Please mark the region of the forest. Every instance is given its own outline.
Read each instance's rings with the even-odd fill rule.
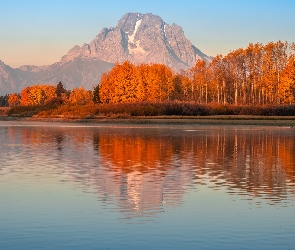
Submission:
[[[173,100],[195,102],[201,104],[215,103],[220,104],[251,105],[270,105],[293,104],[295,100],[295,60],[294,56],[295,48],[293,44],[279,42],[275,43],[269,43],[264,46],[261,44],[251,44],[245,49],[239,49],[231,52],[224,57],[219,55],[214,58],[211,63],[207,65],[204,61],[198,60],[193,68],[183,71],[178,74],[174,74],[167,66],[154,64],[150,65],[143,64],[138,66],[126,62],[120,65],[118,64],[109,72],[103,75],[100,85],[100,98],[103,103],[135,102],[150,101],[160,102]]]
[[[101,114],[155,115],[203,115],[226,114],[265,115],[295,115],[295,45],[279,41],[277,42],[270,42],[265,45],[260,43],[250,44],[245,49],[241,48],[230,52],[226,56],[218,55],[208,64],[204,61],[198,59],[192,68],[176,73],[166,65],[160,64],[144,64],[136,65],[129,62],[116,63],[113,69],[103,74],[100,83],[91,91],[80,88],[75,88],[71,91],[64,88],[61,82],[57,86],[47,85],[35,85],[24,89],[18,94],[14,93],[1,99],[7,100],[6,104],[12,107],[10,114],[17,113],[21,111],[30,110],[32,114],[38,114],[42,116],[55,116],[64,114],[88,117]]]

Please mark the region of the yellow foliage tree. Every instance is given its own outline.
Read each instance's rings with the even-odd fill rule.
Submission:
[[[92,91],[90,91],[86,90],[82,87],[78,88],[74,88],[69,97],[68,103],[83,105],[93,103],[92,98]]]
[[[37,84],[30,87],[29,86],[22,90],[20,94],[21,98],[20,100],[20,104],[24,106],[43,105],[46,101],[56,97],[56,88],[55,86],[47,85],[41,85]]]
[[[291,57],[287,65],[282,72],[281,77],[281,79],[279,89],[279,97],[282,103],[290,104],[295,103],[295,57]]]

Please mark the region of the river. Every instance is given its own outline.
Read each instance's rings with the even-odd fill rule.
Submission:
[[[231,125],[164,125],[66,123],[1,121],[0,126],[0,249],[202,249],[295,249],[295,128]]]

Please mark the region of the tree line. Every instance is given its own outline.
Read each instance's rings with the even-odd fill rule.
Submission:
[[[75,104],[84,105],[88,103],[92,102],[93,95],[92,91],[86,90],[82,87],[78,88],[75,88],[71,91],[64,88],[62,83],[60,81],[57,86],[49,85],[45,85],[37,84],[32,86],[28,86],[22,90],[20,94],[15,93],[8,96],[7,101],[8,106],[12,107],[21,106],[27,106],[48,105],[59,105],[68,103],[69,104]]]
[[[204,61],[198,59],[194,67],[176,74],[169,67],[159,64],[147,64],[135,65],[129,62],[125,62],[121,64],[116,64],[112,70],[104,74],[99,85],[100,91],[100,100],[102,103],[139,102],[148,101],[159,102],[176,100],[194,102],[202,104],[214,103],[221,104],[252,105],[267,105],[294,104],[295,100],[295,45],[279,41],[275,43],[271,42],[265,45],[259,43],[251,44],[245,49],[239,49],[231,52],[225,56],[218,55],[208,64]]]
[[[295,105],[295,45],[279,41],[264,45],[260,43],[250,44],[245,49],[241,48],[230,52],[226,56],[218,55],[208,64],[204,61],[198,59],[192,68],[175,73],[168,66],[161,64],[144,64],[136,65],[127,61],[120,64],[116,63],[112,70],[102,75],[100,83],[91,91],[80,88],[75,88],[71,91],[65,89],[60,81],[57,86],[39,84],[26,87],[18,94],[11,94],[0,98],[2,106],[8,105],[12,107],[19,106],[26,106],[73,103],[81,105],[97,103],[112,104],[120,103],[151,102],[159,103],[166,102],[191,102],[205,105],[209,104],[228,105],[226,104],[241,105],[263,106],[272,105]]]

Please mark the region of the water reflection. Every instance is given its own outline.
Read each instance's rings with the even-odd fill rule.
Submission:
[[[46,124],[25,124],[21,126],[6,123],[0,127],[0,135],[1,151],[0,174],[19,173],[19,178],[25,173],[46,172],[48,176],[56,178],[63,182],[71,182],[87,191],[93,190],[104,204],[112,204],[123,214],[124,218],[152,216],[170,209],[169,207],[181,205],[184,194],[196,189],[201,189],[204,185],[211,188],[217,192],[221,190],[235,197],[259,204],[264,201],[271,205],[282,206],[295,200],[295,129],[287,128],[232,126],[126,126],[122,125],[84,126],[61,124],[54,125]]]

